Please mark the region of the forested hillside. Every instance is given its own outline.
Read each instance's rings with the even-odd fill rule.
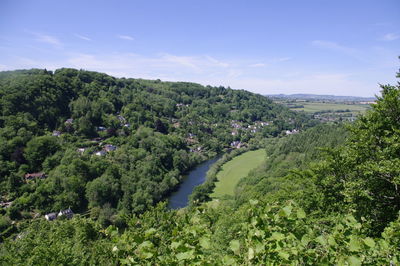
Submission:
[[[106,225],[120,222],[124,214],[140,213],[162,200],[179,185],[185,172],[203,160],[227,149],[257,144],[258,140],[264,137],[281,135],[285,130],[302,129],[313,124],[305,115],[294,113],[264,97],[249,92],[182,82],[166,82],[135,79],[116,78],[100,73],[71,69],[61,69],[53,71],[33,69],[5,72],[0,72],[0,158],[1,230],[5,237],[17,229],[10,222],[36,217],[42,219],[45,214],[70,208],[75,213],[84,213]]]
[[[252,141],[274,135],[281,137],[266,140],[267,161],[240,181],[233,199],[208,202],[180,210],[168,210],[164,202],[132,215],[124,204],[125,193],[115,206],[107,201],[109,213],[115,208],[124,212],[117,221],[95,220],[78,215],[69,220],[58,219],[52,222],[36,219],[20,223],[12,237],[6,238],[0,247],[0,262],[4,264],[25,265],[58,264],[78,265],[87,264],[114,265],[171,265],[180,264],[231,265],[333,265],[397,265],[400,261],[400,193],[398,189],[400,181],[400,86],[382,86],[381,95],[372,107],[352,125],[321,125],[308,129],[304,127],[296,134],[284,134],[283,127],[301,128],[296,115],[281,107],[274,107],[268,100],[249,93],[219,88],[202,88],[206,91],[216,91],[219,95],[226,93],[210,106],[207,121],[218,124],[225,123],[225,127],[240,125],[239,131],[244,131],[244,123],[252,123],[243,116],[234,122],[212,115],[212,108],[226,101],[238,108],[239,104],[228,102],[238,94],[254,103],[246,108],[259,106],[267,110],[257,109],[261,114],[256,120],[272,120],[263,116],[274,110],[276,120],[288,116],[288,120],[272,123],[276,128],[275,132],[256,131]],[[66,179],[87,168],[95,179],[89,179],[85,188],[89,208],[96,209],[104,216],[105,206],[95,202],[114,193],[123,187],[126,173],[121,168],[132,165],[120,158],[138,157],[142,151],[144,159],[153,153],[145,147],[157,148],[172,138],[182,142],[181,151],[195,162],[199,154],[188,151],[190,145],[184,140],[196,124],[189,124],[189,132],[182,126],[177,128],[166,126],[168,134],[158,133],[155,125],[139,126],[122,137],[116,128],[117,136],[109,138],[119,148],[103,157],[90,155],[76,156],[75,145],[86,136],[79,132],[79,123],[73,133],[63,133],[61,137],[46,141],[57,146],[42,163],[41,167],[54,166],[46,179],[17,186],[16,191],[5,191],[5,195],[14,195],[19,206],[29,206],[36,195],[65,183],[59,177],[64,169],[72,175],[64,175]],[[19,149],[26,163],[20,163],[18,167],[32,167],[32,157],[26,156],[26,150],[35,149],[36,137],[32,137]],[[157,158],[151,157],[128,169],[134,173],[137,181],[131,188],[140,183],[148,168],[136,173],[140,165],[152,162]],[[197,140],[208,151],[216,151],[218,146],[207,146],[199,136]],[[3,137],[10,146],[15,137],[11,127],[10,138]],[[246,110],[236,109],[228,115],[241,115]],[[168,175],[175,166],[161,165]],[[13,215],[14,202],[4,215]],[[209,140],[218,137],[215,130],[208,135]],[[4,164],[17,165],[9,156]],[[68,152],[62,150],[65,144],[74,147]],[[154,82],[153,93],[158,90],[161,83]],[[178,100],[174,118],[184,119],[178,115]],[[6,226],[8,217],[3,215],[2,226]],[[90,190],[103,191],[104,194],[91,194]],[[10,121],[4,121],[4,129],[9,128]],[[119,186],[112,186],[115,179],[120,180]],[[120,114],[129,117],[122,106]],[[289,120],[281,129],[276,125]],[[61,164],[56,163],[55,156],[60,156]],[[101,186],[108,180],[112,180],[111,185]],[[74,164],[74,160],[80,160],[86,164]],[[133,81],[147,85],[150,81]],[[171,145],[171,152],[177,146],[176,142]],[[98,186],[109,190],[94,190]],[[76,99],[69,106],[73,110]],[[129,150],[117,154],[124,147]],[[167,90],[180,94],[171,87]],[[214,140],[222,145],[232,140],[226,142]],[[72,118],[81,120],[71,112]],[[81,176],[75,175],[75,180],[80,180]],[[60,195],[70,195],[68,190]],[[195,105],[194,101],[184,104]],[[5,184],[13,184],[7,179]]]

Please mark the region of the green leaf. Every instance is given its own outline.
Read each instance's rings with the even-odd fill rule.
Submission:
[[[234,258],[230,256],[226,255],[227,256],[224,256],[222,261],[223,263],[223,265],[234,265],[236,262]]]
[[[211,247],[210,239],[205,237],[204,237],[199,240],[200,246],[204,248],[205,249],[210,249]]]
[[[374,248],[375,246],[375,242],[372,238],[368,237],[362,240],[364,241],[362,242],[366,243],[364,244],[371,248]]]
[[[292,211],[292,206],[288,205],[290,206],[287,206],[283,208],[279,211],[279,215],[285,217],[291,216],[290,215]]]
[[[304,219],[306,216],[306,214],[303,209],[301,209],[301,208],[297,210],[297,218],[302,219]]]
[[[320,236],[319,236],[315,239],[317,243],[318,243],[325,246],[326,245],[326,241],[324,237],[322,235]]]
[[[233,252],[237,254],[238,252],[239,254],[240,248],[240,242],[237,240],[234,240],[230,241],[230,247]]]
[[[253,205],[257,205],[259,201],[257,200],[249,200],[250,204]]]
[[[194,250],[189,250],[191,251],[183,252],[176,254],[176,257],[179,261],[186,260],[194,258],[193,253],[194,255]]]
[[[145,237],[148,237],[156,232],[157,230],[153,228],[151,228],[145,231]]]
[[[149,258],[153,257],[154,254],[151,252],[141,252],[141,257],[145,259],[149,259]]]
[[[291,255],[285,252],[281,251],[277,254],[280,256],[280,257],[286,260],[288,260],[290,256]]]
[[[352,256],[348,258],[349,265],[353,266],[357,266],[361,265],[361,261],[358,257]]]
[[[279,241],[284,239],[285,237],[285,235],[279,232],[273,232],[271,238],[276,240]]]
[[[252,260],[254,257],[254,249],[253,248],[249,248],[248,253],[248,260]]]
[[[351,236],[350,239],[349,246],[349,250],[352,251],[359,251],[361,247],[360,248],[360,244],[357,238],[353,236]]]
[[[171,249],[177,249],[181,244],[181,242],[172,242],[170,246],[171,246]]]
[[[310,241],[310,237],[309,239],[308,235],[303,235],[302,239],[301,237],[301,243],[304,245],[302,246],[307,246]]]
[[[139,245],[140,250],[141,249],[146,248],[151,248],[153,247],[153,243],[149,241],[145,241]]]
[[[328,244],[331,246],[337,246],[337,242],[335,240],[333,236],[328,236]]]

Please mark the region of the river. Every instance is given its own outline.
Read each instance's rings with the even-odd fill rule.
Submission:
[[[209,169],[221,156],[218,156],[211,159],[200,164],[194,169],[190,172],[188,176],[186,176],[176,192],[175,192],[170,196],[169,201],[168,207],[172,209],[177,209],[182,208],[187,206],[189,202],[189,197],[195,187],[203,183],[206,178],[206,174]]]

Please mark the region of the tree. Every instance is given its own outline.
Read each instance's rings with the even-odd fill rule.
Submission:
[[[30,166],[33,171],[37,171],[41,169],[41,166],[47,156],[54,154],[60,147],[57,141],[57,137],[47,136],[42,136],[34,138],[28,142],[24,152],[24,156],[28,161]]]

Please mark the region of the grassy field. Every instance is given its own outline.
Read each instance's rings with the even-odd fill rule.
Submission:
[[[332,111],[343,110],[349,109],[350,111],[355,113],[364,112],[370,107],[369,105],[359,104],[349,104],[333,103],[311,102],[300,102],[296,104],[302,105],[305,107],[303,108],[294,108],[291,110],[296,110],[303,111],[311,113],[330,110]]]
[[[241,178],[246,177],[250,171],[260,165],[265,159],[265,149],[260,149],[258,150],[246,152],[234,158],[226,163],[222,166],[222,170],[217,174],[217,179],[216,186],[213,193],[211,195],[212,198],[215,199],[219,198],[224,195],[233,195],[235,187]]]

